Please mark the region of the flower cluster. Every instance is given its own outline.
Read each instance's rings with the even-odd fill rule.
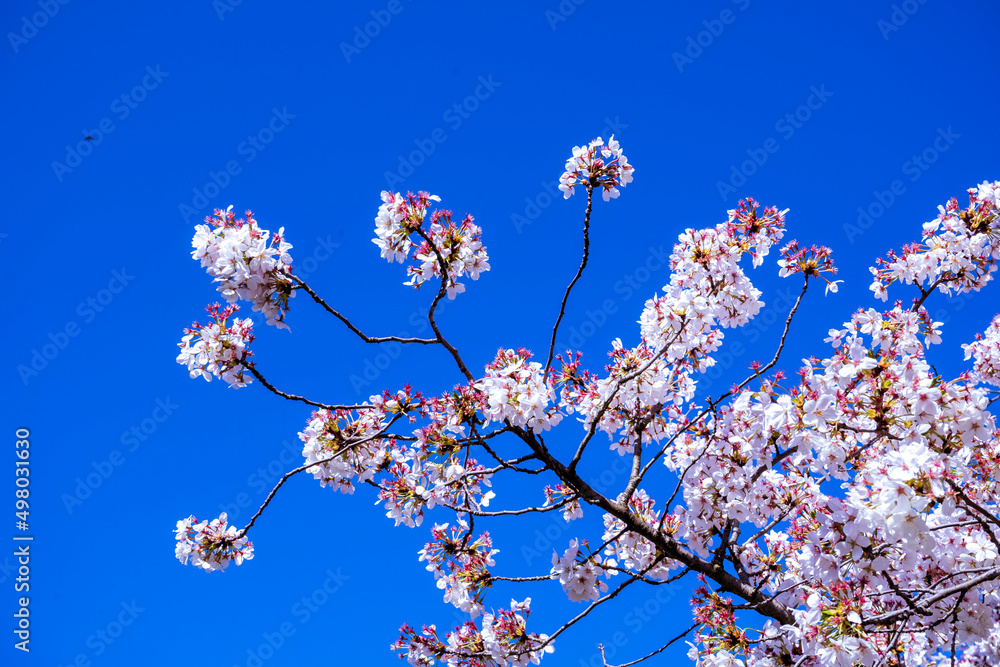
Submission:
[[[607,567],[619,566],[635,572],[643,572],[648,579],[664,581],[669,578],[671,570],[680,566],[679,562],[663,558],[656,545],[635,531],[629,531],[620,519],[609,514],[605,514],[603,520],[605,529],[602,538],[606,542],[605,555],[611,557],[606,560]],[[655,509],[655,501],[641,488],[636,490],[628,500],[627,505],[631,513],[646,526],[669,535],[675,534],[680,521],[669,513],[665,516]],[[625,499],[619,498],[619,502]]]
[[[379,502],[384,502],[388,517],[394,519],[397,525],[401,523],[410,527],[421,525],[425,511],[441,505],[460,511],[468,509],[479,511],[488,506],[495,495],[493,491],[484,491],[483,486],[491,486],[490,473],[473,458],[467,458],[461,463],[456,452],[440,456],[424,449],[399,447],[396,454],[386,470],[388,477],[380,486]]]
[[[428,425],[415,430],[416,444],[414,451],[416,462],[423,474],[421,484],[428,489],[428,498],[459,511],[472,510],[479,511],[488,506],[495,493],[484,488],[491,486],[491,475],[469,452],[469,444],[475,437],[465,437],[467,429],[481,422],[480,413],[483,407],[483,395],[471,385],[457,386],[453,391],[439,398],[435,396],[424,403],[424,414],[431,421]],[[404,478],[410,469],[401,464],[389,471],[399,479]],[[405,490],[412,487],[413,482],[405,482],[397,485]]]
[[[486,248],[481,241],[481,228],[474,224],[472,216],[468,215],[457,225],[452,220],[452,212],[447,210],[434,211],[430,216],[430,226],[426,230],[423,225],[432,201],[440,203],[440,197],[423,192],[404,195],[382,191],[382,202],[376,218],[376,238],[372,241],[381,249],[381,256],[391,262],[395,260],[401,263],[410,258],[415,263],[406,270],[411,279],[404,284],[416,287],[434,276],[444,280],[449,300],[466,290],[459,278],[466,275],[476,281],[480,274],[490,269]],[[415,234],[420,238],[416,246],[411,238]]]
[[[997,549],[989,524],[976,518],[996,491],[998,455],[995,426],[982,393],[962,382],[948,383],[938,378],[924,356],[922,313],[898,308],[888,312],[858,311],[842,329],[830,332],[836,354],[818,363],[807,361],[798,384],[785,391],[766,381],[760,391],[741,391],[717,417],[687,432],[667,459],[668,466],[698,481],[684,486],[685,506],[677,534],[684,535],[687,546],[706,558],[719,548],[718,538],[747,521],[763,531],[790,516],[790,534],[771,532],[765,537],[767,551],[750,542],[734,552],[748,582],[776,595],[777,600],[795,610],[796,623],[750,646],[732,635],[733,621],[706,621],[704,664],[714,665],[722,651],[744,652],[752,660],[781,662],[794,652],[819,657],[818,665],[861,665],[886,652],[885,634],[862,632],[861,621],[908,609],[906,599],[963,581],[997,562]],[[952,614],[953,599],[926,604],[919,619],[923,629],[902,639],[904,649],[922,657],[950,644],[950,633],[938,625]],[[965,600],[970,621],[962,620],[961,636],[980,636],[970,620],[982,616],[994,602]],[[822,480],[841,479],[843,498],[831,496],[819,484]]]
[[[641,318],[643,340],[656,349],[666,346],[666,359],[672,363],[687,359],[693,367],[704,370],[713,362],[701,360],[717,347],[723,337],[714,326],[729,327],[742,326],[758,313],[763,304],[760,291],[755,289],[739,265],[743,253],[752,252],[754,266],[759,265],[770,249],[783,235],[784,213],[770,207],[759,213],[753,200],[740,203],[740,208],[730,212],[730,220],[715,227],[699,230],[688,230],[681,234],[671,256],[672,275],[662,297],[655,297],[647,302]]]
[[[559,581],[570,600],[581,602],[599,599],[601,594],[608,591],[608,585],[597,578],[602,574],[607,578],[617,572],[603,568],[601,556],[595,554],[583,559],[579,558],[579,542],[576,538],[569,542],[569,546],[561,558],[554,551],[552,561],[551,576]],[[613,565],[614,561],[609,562]]]
[[[692,399],[696,387],[691,372],[707,370],[716,363],[712,355],[723,342],[721,327],[744,326],[762,308],[761,292],[754,287],[739,265],[742,256],[750,252],[755,266],[761,264],[771,247],[783,237],[784,212],[771,207],[760,209],[754,200],[745,200],[729,213],[729,219],[713,228],[698,230],[690,229],[681,234],[671,256],[672,274],[663,294],[647,301],[640,319],[641,342],[633,348],[625,348],[619,339],[614,342],[608,377],[569,381],[561,395],[564,411],[580,411],[585,428],[602,430],[612,436],[629,423],[643,423],[644,429],[626,429],[625,437],[612,446],[621,454],[630,453],[635,439],[662,440],[676,435],[684,405]]]
[[[194,515],[177,522],[175,555],[183,565],[190,563],[207,571],[224,570],[232,561],[239,565],[245,560],[253,559],[253,545],[233,526],[227,526],[228,516],[223,512],[218,518],[211,521],[199,521]]]
[[[488,568],[495,565],[493,556],[500,551],[492,549],[492,542],[488,532],[473,541],[467,525],[461,522],[449,530],[447,524],[436,524],[431,531],[434,541],[428,542],[420,552],[420,561],[427,561],[427,570],[433,572],[439,588],[445,590],[444,600],[474,618],[483,613],[482,597],[492,582]]]
[[[562,503],[564,508],[562,514],[563,518],[567,523],[572,520],[583,517],[583,514],[578,495],[564,484],[560,483],[553,487],[547,484],[544,489],[545,499],[544,508],[554,503]]]
[[[559,189],[564,192],[564,198],[568,198],[573,194],[575,185],[583,184],[587,189],[601,187],[604,201],[619,197],[618,186],[624,187],[632,180],[634,169],[622,151],[618,141],[612,136],[606,146],[600,137],[590,142],[589,146],[573,147],[572,157],[567,160],[565,170],[560,179]]]
[[[288,308],[288,299],[294,296],[293,283],[290,277],[292,259],[288,252],[293,246],[284,239],[284,227],[273,235],[267,230],[261,229],[250,210],[239,220],[230,207],[225,211],[215,210],[214,215],[206,218],[207,224],[197,226],[192,242],[192,255],[219,284],[218,289],[230,304],[239,299],[251,302],[253,312],[262,311],[268,324],[287,329],[284,318]]]
[[[972,374],[977,381],[984,382],[1000,387],[1000,315],[996,315],[984,334],[977,334],[975,343],[962,345],[965,352],[965,359],[974,359]]]
[[[389,440],[376,437],[385,429],[386,412],[378,402],[381,397],[372,396],[372,408],[364,408],[357,411],[320,409],[314,412],[306,427],[298,436],[304,442],[303,455],[311,473],[324,486],[329,485],[346,494],[353,494],[355,481],[364,483],[373,479],[375,471],[403,453],[393,447]]]
[[[475,390],[460,388],[443,398],[424,399],[408,387],[393,394],[369,397],[371,405],[355,409],[321,410],[314,412],[307,426],[299,435],[304,444],[305,463],[322,486],[331,486],[345,493],[353,493],[356,482],[370,483],[379,488],[377,503],[383,503],[389,517],[399,524],[415,527],[421,525],[426,511],[442,504],[457,510],[472,509],[478,511],[487,506],[494,493],[483,488],[490,486],[490,473],[471,456],[462,455],[469,445],[455,437],[464,434],[465,422],[479,409]],[[431,424],[416,428],[415,436],[402,443],[394,437],[383,437],[383,433],[393,421],[405,415],[414,423],[419,415],[429,419]]]
[[[533,356],[525,349],[513,350],[499,350],[494,361],[486,367],[486,376],[474,386],[485,395],[486,405],[483,410],[488,422],[502,422],[508,419],[512,425],[526,428],[534,432],[546,431],[563,419],[557,407],[552,405],[556,397],[554,388],[544,378],[541,363],[527,361]]]
[[[736,208],[728,211],[728,218],[725,228],[726,235],[731,238],[734,248],[741,253],[749,252],[752,258],[753,267],[761,266],[771,247],[783,237],[784,218],[789,209],[779,211],[774,207],[765,207],[762,211],[754,198],[739,201]]]
[[[924,229],[922,241],[880,260],[872,288],[882,299],[893,281],[917,285],[920,294],[911,308],[857,309],[840,328],[830,329],[825,357],[803,359],[796,375],[772,369],[784,348],[784,333],[772,362],[704,407],[694,403],[699,376],[714,365],[727,328],[745,326],[764,304],[741,264],[748,254],[755,268],[783,240],[785,212],[742,200],[721,225],[684,231],[673,248],[670,281],[644,305],[634,346],[615,339],[602,375],[582,369],[580,353],[557,357],[557,367],[543,368],[526,349],[501,349],[477,380],[449,345],[466,379],[451,391],[427,400],[409,388],[370,397],[368,405],[327,407],[313,413],[301,434],[305,466],[321,484],[350,494],[359,482],[377,488],[378,501],[397,525],[419,526],[430,512],[454,511],[457,521],[435,524],[419,556],[448,602],[472,618],[440,639],[434,626],[403,627],[393,647],[412,665],[466,667],[537,664],[552,648],[550,637],[526,631],[531,599],[488,613],[484,597],[495,582],[556,579],[573,602],[604,601],[610,576],[622,572],[625,583],[668,583],[695,571],[701,580],[692,600],[697,627],[689,656],[704,667],[850,667],[886,663],[909,667],[978,666],[996,662],[1000,640],[1000,518],[1000,431],[989,407],[1000,383],[1000,315],[964,350],[973,370],[948,381],[929,361],[927,349],[941,340],[941,326],[922,305],[932,294],[977,291],[989,281],[1000,257],[1000,181],[969,189],[970,205],[962,210],[953,198]],[[491,574],[497,552],[487,531],[473,537],[473,520],[543,511],[537,507],[488,511],[495,474],[556,475],[557,482],[545,487],[545,509],[560,509],[566,522],[581,517],[584,501],[604,512],[600,547],[591,554],[587,541],[574,538],[546,572],[518,578]],[[430,211],[435,195],[383,193],[374,241],[389,262],[409,260],[412,286],[437,276],[450,298],[463,290],[458,279],[490,269],[472,217],[453,224],[450,211]],[[249,215],[242,221],[217,211],[214,231],[201,226],[194,247],[228,299],[247,298],[281,326],[292,284],[282,231],[270,241]],[[195,374],[243,386],[252,335],[249,323],[231,317],[237,308],[214,306],[212,323],[187,329],[178,361]],[[209,523],[191,517],[177,523],[177,558],[211,571],[253,556],[252,545],[222,516]],[[560,185],[568,198],[580,183],[610,199],[632,179],[632,168],[613,139],[575,148]],[[779,275],[817,278],[837,292],[830,249],[791,242],[780,249]],[[615,501],[582,479],[595,453],[585,448],[600,430],[629,472]],[[571,449],[544,434],[571,413],[584,425],[581,443]],[[665,475],[674,489],[659,508],[647,491]],[[769,618],[752,636],[739,623],[746,609]],[[520,451],[510,451],[500,436],[517,437]]]
[[[991,278],[991,273],[997,270],[997,262],[1000,258],[1000,232],[998,220],[1000,181],[984,182],[977,187],[968,189],[970,204],[963,210],[954,198],[939,208],[938,218],[924,224],[923,242],[904,246],[899,253],[890,250],[885,259],[879,258],[876,266],[870,269],[874,279],[870,288],[883,301],[887,300],[887,287],[896,281],[919,286],[928,285],[927,289],[939,288],[944,294],[960,293],[980,290]]]
[[[620,339],[614,339],[610,355],[613,362],[607,366],[608,376],[601,378],[591,375],[581,375],[574,382],[566,384],[561,394],[560,408],[568,413],[577,412],[586,429],[594,428],[607,433],[610,439],[630,422],[642,421],[648,425],[643,431],[627,429],[620,440],[612,440],[611,448],[621,455],[633,453],[635,441],[641,436],[647,440],[662,440],[676,435],[676,428],[683,411],[683,404],[692,398],[695,385],[685,367],[673,367],[658,356],[652,348],[643,342],[632,348],[625,348]]]
[[[697,588],[691,600],[695,619],[701,626],[695,636],[697,641],[705,645],[707,654],[699,666],[712,667],[727,667],[742,664],[735,656],[747,649],[749,642],[746,633],[736,626],[736,620],[732,600],[724,599],[702,585]],[[693,650],[688,652],[689,657],[696,660],[699,656],[696,648],[692,645]]]
[[[372,240],[380,249],[382,257],[391,263],[395,261],[402,263],[408,259],[413,243],[409,237],[421,227],[432,202],[441,202],[440,197],[426,192],[408,193],[405,197],[397,193],[383,191],[381,195],[382,203],[375,218],[376,226],[376,238]]]
[[[209,381],[214,377],[220,378],[234,388],[241,388],[253,381],[245,376],[247,358],[253,355],[248,346],[254,339],[251,320],[235,318],[230,323],[229,318],[239,309],[235,304],[228,306],[220,312],[220,304],[214,304],[206,308],[212,317],[212,323],[204,325],[194,322],[191,327],[185,329],[182,342],[177,345],[182,349],[176,359],[177,363],[187,366],[191,378],[202,377]]]
[[[795,274],[802,274],[809,277],[822,277],[827,283],[826,292],[837,292],[839,283],[844,281],[831,281],[821,275],[825,273],[836,274],[837,270],[833,263],[830,248],[814,245],[808,248],[800,248],[794,239],[781,249],[782,259],[778,261],[779,271],[779,277],[785,277]]]
[[[435,625],[424,626],[420,634],[407,625],[401,626],[400,637],[390,648],[402,651],[401,657],[414,667],[431,667],[440,661],[451,667],[523,667],[529,664],[538,665],[544,654],[553,652],[554,648],[547,635],[526,632],[526,622],[530,612],[531,597],[521,602],[512,599],[509,610],[504,609],[483,615],[481,630],[471,620],[447,634],[444,643],[439,639]]]

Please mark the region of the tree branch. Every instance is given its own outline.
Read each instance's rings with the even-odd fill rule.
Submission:
[[[277,389],[258,371],[254,365],[244,360],[240,360],[240,365],[249,370],[258,381],[266,388],[277,395],[282,397],[288,400],[299,401],[315,407],[323,408],[329,410],[355,410],[375,407],[370,405],[331,405],[313,401],[297,395],[287,393]]]
[[[277,483],[257,511],[251,518],[249,522],[239,533],[239,537],[245,537],[250,529],[261,515],[281,487],[293,476],[305,470],[328,462],[359,446],[377,438],[383,437],[386,430],[403,415],[396,415],[382,430],[377,433],[347,445],[334,454],[327,458],[310,464],[306,464],[286,473]]]
[[[604,655],[604,650],[602,645],[600,648],[604,667],[629,667],[640,663],[660,653],[676,642],[682,639],[699,626],[699,623],[695,623],[678,635],[671,639],[664,645],[650,653],[636,660],[614,666],[608,664]]]
[[[302,280],[293,274],[288,273],[288,276],[294,281],[312,297],[314,301],[343,322],[350,330],[356,334],[367,343],[399,342],[404,344],[411,343],[422,344],[426,345],[439,343],[436,339],[405,338],[395,336],[381,337],[372,337],[368,336],[361,331],[343,315],[331,307],[313,290]]]
[[[587,182],[587,203],[584,222],[583,235],[584,244],[581,263],[575,276],[567,287],[561,303],[560,310],[553,328],[546,362],[543,374],[543,378],[547,377],[553,358],[558,329],[565,312],[566,305],[571,292],[576,283],[580,278],[587,265],[589,257],[589,229],[592,206],[593,185]]]

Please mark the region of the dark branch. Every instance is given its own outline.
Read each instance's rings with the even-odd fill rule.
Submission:
[[[583,232],[584,247],[580,265],[576,274],[568,286],[563,297],[557,319],[553,329],[546,362],[543,373],[543,377],[547,377],[553,359],[558,329],[565,312],[566,305],[572,289],[580,278],[587,265],[589,257],[589,228],[592,205],[593,184],[587,183],[587,202]]]

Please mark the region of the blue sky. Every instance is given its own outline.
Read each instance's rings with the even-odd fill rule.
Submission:
[[[748,0],[647,5],[575,0],[489,4],[414,2],[272,3],[246,2],[148,3],[13,0],[0,7],[6,204],[0,242],[15,282],[2,339],[6,468],[0,576],[3,664],[111,666],[187,662],[216,665],[399,664],[388,648],[402,622],[452,627],[457,618],[416,557],[430,530],[395,528],[366,488],[344,497],[301,475],[285,487],[251,533],[257,557],[240,567],[210,575],[180,565],[173,556],[173,524],[190,513],[208,519],[224,509],[242,526],[278,475],[302,460],[297,435],[310,413],[254,385],[241,391],[192,379],[174,360],[183,329],[217,298],[209,278],[189,256],[193,227],[214,207],[251,208],[264,228],[285,227],[296,266],[312,286],[373,335],[418,335],[431,293],[403,287],[404,269],[381,260],[371,241],[380,190],[429,190],[459,215],[471,212],[482,227],[493,269],[441,311],[440,324],[471,366],[481,370],[500,346],[544,350],[562,291],[577,267],[584,200],[550,197],[571,147],[614,132],[637,172],[618,201],[594,203],[592,261],[568,308],[560,341],[583,350],[588,367],[599,370],[615,336],[634,345],[643,301],[669,279],[662,260],[683,228],[718,224],[741,196],[789,209],[787,238],[831,246],[845,283],[837,295],[809,294],[784,361],[792,371],[803,356],[826,353],[822,338],[857,306],[872,306],[867,268],[883,251],[915,239],[938,205],[984,179],[999,179],[995,73],[1000,49],[988,30],[1000,17],[994,3],[928,1],[771,4]],[[429,395],[445,391],[460,379],[442,349],[408,349],[396,358],[361,342],[303,297],[287,317],[293,333],[257,326],[258,367],[279,387],[326,402],[351,402],[409,381]],[[635,659],[691,623],[686,588],[635,591],[562,638],[547,663],[597,665],[596,642],[615,647],[612,663]],[[492,522],[500,575],[542,574],[573,537],[598,539],[598,516],[591,512],[580,526],[542,520]],[[769,306],[750,331],[727,333],[715,394],[773,349],[790,290],[771,261],[751,274]],[[946,328],[933,360],[946,375],[961,370],[961,345],[986,326],[997,308],[989,295],[930,304]],[[529,594],[536,601],[530,629],[549,633],[578,610],[553,582],[493,589],[486,603],[500,608]],[[15,535],[30,535],[30,655],[14,649],[12,612],[17,611]],[[14,528],[15,434],[30,429],[30,530]],[[612,493],[625,477],[603,453],[585,464],[591,481]],[[498,506],[541,502],[541,488],[498,479]],[[567,421],[557,437],[572,442],[580,433]],[[683,656],[683,645],[657,664]]]

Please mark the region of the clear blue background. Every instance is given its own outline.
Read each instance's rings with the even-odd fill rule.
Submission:
[[[685,227],[717,224],[741,195],[789,209],[787,238],[832,246],[845,283],[838,295],[810,294],[782,365],[793,372],[802,356],[826,354],[822,338],[857,306],[872,306],[867,268],[884,250],[915,239],[938,205],[984,179],[1000,179],[996,123],[999,8],[990,2],[911,2],[904,8],[886,1],[825,3],[706,2],[669,4],[586,2],[433,3],[403,0],[396,15],[382,2],[199,3],[53,2],[46,19],[38,2],[14,0],[0,7],[4,143],[2,250],[13,280],[3,337],[5,474],[0,483],[0,608],[3,665],[156,664],[265,665],[399,664],[387,649],[402,622],[451,628],[456,616],[416,557],[438,512],[421,529],[393,528],[367,487],[346,498],[301,475],[284,488],[252,532],[256,559],[218,575],[181,566],[173,557],[173,524],[190,513],[209,519],[242,495],[256,506],[266,493],[260,472],[296,441],[310,411],[253,385],[241,391],[192,379],[174,360],[183,329],[217,298],[208,277],[189,256],[193,226],[214,206],[253,210],[264,228],[284,228],[310,284],[372,335],[413,334],[432,294],[403,287],[404,270],[381,260],[370,239],[385,177],[422,144],[418,167],[393,189],[430,190],[459,215],[471,212],[482,226],[493,269],[441,311],[442,328],[475,370],[492,360],[497,348],[525,346],[543,357],[559,296],[578,265],[583,197],[553,200],[545,195],[574,147],[614,128],[637,174],[618,201],[594,204],[593,258],[566,315],[564,341],[576,330],[589,367],[600,370],[613,337],[634,345],[642,303],[669,278],[656,259]],[[410,349],[390,362],[300,295],[289,316],[292,333],[258,325],[258,366],[278,387],[328,402],[350,402],[408,381],[428,394],[440,393],[461,379],[443,349]],[[559,639],[549,661],[562,665],[597,664],[596,643],[617,644],[612,663],[638,658],[690,623],[687,585],[672,594],[638,588]],[[14,430],[31,429],[31,654],[13,650]],[[542,574],[572,536],[600,538],[592,511],[582,523],[492,521],[500,575]],[[787,305],[772,257],[753,276],[769,303],[755,331],[726,335],[745,350],[725,360],[708,394],[743,376],[751,359],[770,357]],[[931,304],[947,326],[934,362],[948,375],[961,369],[960,348],[998,310],[991,295]],[[567,601],[555,582],[492,590],[487,603],[498,608],[530,594],[536,607],[528,628],[548,633],[583,607]],[[497,479],[497,508],[542,501],[540,482]],[[779,148],[724,200],[719,188],[772,138]],[[616,494],[624,480],[598,446],[586,473]],[[252,157],[244,142],[268,126],[275,109],[295,116]],[[851,226],[895,182],[906,189],[865,228]],[[330,571],[340,575],[339,589],[305,617],[301,600],[321,589]],[[206,204],[197,198],[231,160],[240,171]],[[67,154],[106,120],[114,126],[78,161]],[[374,18],[392,18],[355,52],[344,50]],[[568,451],[581,433],[569,419],[550,442]],[[275,653],[257,649],[285,623],[294,631]],[[132,276],[119,294],[105,292],[116,270]],[[97,488],[77,488],[114,456]],[[906,164],[926,150],[936,160],[925,169]],[[656,660],[662,665],[684,656],[682,643]],[[665,477],[649,491],[662,502],[669,488]],[[145,441],[122,440],[131,429],[146,426]],[[122,104],[147,78],[134,110]],[[463,102],[476,109],[463,118],[448,110]],[[813,86],[831,94],[807,108]],[[157,400],[176,405],[160,424]],[[475,99],[480,77],[497,83]],[[782,119],[797,112],[807,120],[793,127]]]

